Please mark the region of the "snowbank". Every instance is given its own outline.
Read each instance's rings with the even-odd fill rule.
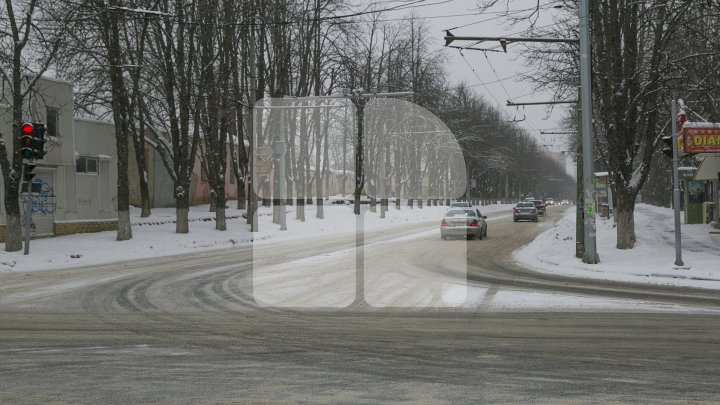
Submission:
[[[711,289],[720,289],[720,234],[711,234],[709,225],[682,225],[683,260],[688,269],[675,269],[674,227],[673,210],[639,203],[636,207],[635,216],[637,242],[635,248],[628,250],[616,250],[616,231],[611,220],[599,218],[597,224],[597,248],[600,258],[600,264],[589,265],[574,257],[575,249],[575,209],[569,209],[564,217],[554,226],[540,235],[531,243],[514,253],[514,257],[520,264],[537,271],[574,277],[581,277],[628,282],[697,287]]]

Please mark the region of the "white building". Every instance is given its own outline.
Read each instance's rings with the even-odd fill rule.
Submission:
[[[32,236],[47,236],[115,229],[117,224],[117,161],[114,126],[111,122],[74,118],[73,88],[71,83],[49,78],[43,78],[37,82],[35,95],[24,103],[23,118],[29,122],[34,114],[34,121],[46,124],[44,159],[36,160],[37,168],[33,171],[38,174],[33,180],[33,207],[31,228]],[[0,130],[11,154],[17,134],[13,132],[12,107],[5,101],[0,106]],[[0,240],[4,240],[6,217],[4,204],[0,204]],[[9,100],[9,92],[5,88],[3,100]],[[4,193],[3,180],[0,176],[0,193]],[[21,213],[25,210],[22,204]]]

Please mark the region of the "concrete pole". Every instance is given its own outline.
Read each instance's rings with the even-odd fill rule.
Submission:
[[[249,67],[249,83],[250,87],[249,98],[249,107],[247,125],[247,129],[251,143],[250,149],[251,153],[248,154],[248,166],[250,173],[249,180],[246,185],[248,194],[248,200],[246,213],[247,217],[247,222],[250,226],[252,232],[258,232],[258,197],[256,191],[258,185],[257,166],[257,160],[254,155],[257,151],[256,147],[258,147],[256,134],[257,130],[254,125],[255,115],[255,111],[254,106],[257,100],[257,90],[256,63],[255,47],[254,24],[251,27],[251,33],[249,41],[248,58],[250,60]]]
[[[287,188],[286,181],[285,155],[286,151],[285,135],[286,131],[285,114],[285,110],[280,108],[279,115],[279,131],[275,138],[274,152],[276,157],[276,161],[275,168],[278,173],[278,177],[279,195],[275,197],[275,201],[278,206],[278,221],[281,231],[287,230],[286,219],[286,207],[287,199],[286,192]]]
[[[590,264],[595,264],[599,262],[599,257],[596,250],[596,232],[593,179],[593,143],[592,120],[592,98],[591,65],[590,23],[589,12],[589,0],[580,0],[580,50],[581,110],[581,128],[583,144],[583,197],[585,205],[584,220],[584,249],[583,262]]]
[[[675,244],[676,258],[674,264],[677,266],[683,266],[682,256],[680,210],[680,193],[679,186],[678,163],[677,136],[677,122],[676,118],[677,114],[676,105],[674,98],[671,102],[671,123],[672,127],[673,177],[673,197],[675,229]]]
[[[582,147],[582,139],[579,135],[578,140],[579,143],[578,148],[578,152],[576,158],[576,207],[576,258],[584,258],[584,211],[583,188],[583,170]]]

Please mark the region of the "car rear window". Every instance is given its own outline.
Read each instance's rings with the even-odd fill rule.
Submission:
[[[525,203],[519,203],[518,202],[517,207],[522,208],[534,207],[536,206],[532,203],[527,202]]]
[[[454,209],[447,212],[446,217],[470,216],[471,216],[475,215],[473,210],[471,209],[464,210],[462,209]]]

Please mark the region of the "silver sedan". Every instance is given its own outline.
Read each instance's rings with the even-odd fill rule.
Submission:
[[[481,239],[487,236],[487,217],[482,215],[477,208],[451,208],[445,215],[441,223],[441,239],[446,239],[453,236],[471,239]]]

